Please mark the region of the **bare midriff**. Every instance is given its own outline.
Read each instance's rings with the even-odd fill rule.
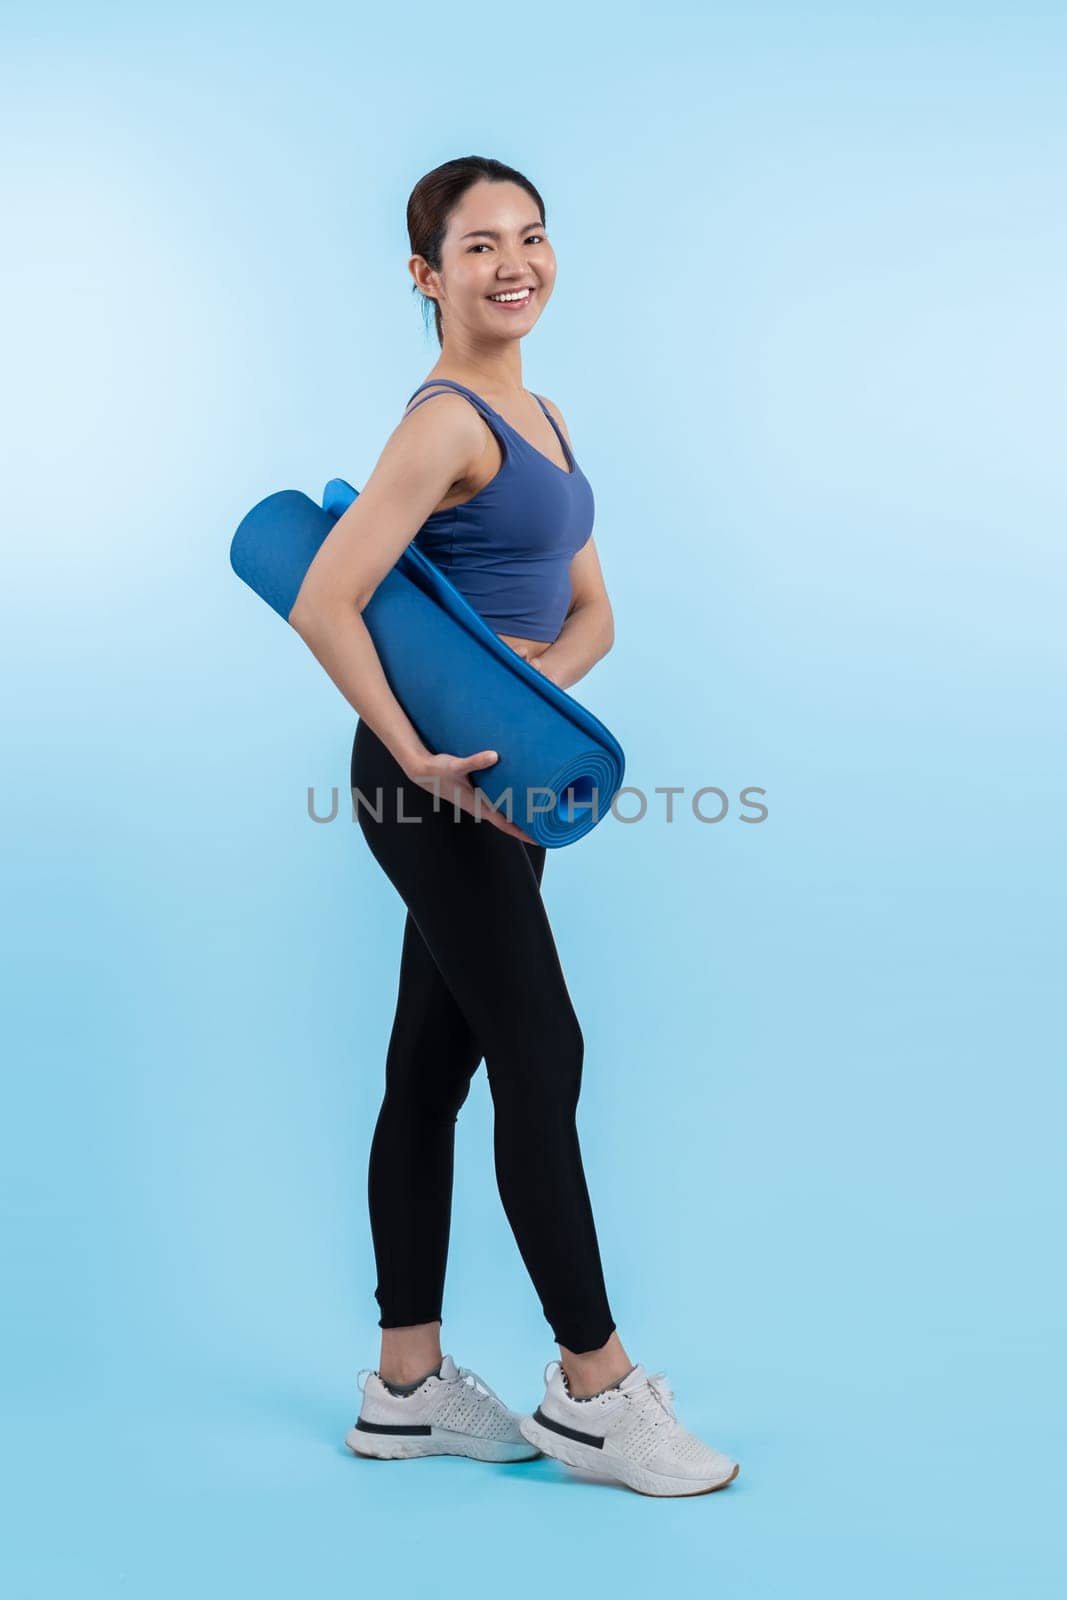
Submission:
[[[502,634],[496,636],[527,659],[531,659],[541,654],[549,648],[551,641],[524,639],[519,637]]]

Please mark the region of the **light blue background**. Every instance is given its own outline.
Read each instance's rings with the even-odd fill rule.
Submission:
[[[6,930],[3,1351],[7,1535],[0,1570],[8,1596],[488,1595],[964,1596],[1061,1594],[1055,1543],[1063,1509],[1062,1093],[1066,23],[1058,6],[384,6],[374,15],[312,2],[295,7],[15,5],[3,13],[3,366]],[[403,206],[423,171],[468,152],[518,165],[542,191],[560,268],[556,293],[524,351],[524,382],[559,402],[597,497],[596,538],[616,614],[616,648],[574,691],[620,736],[635,786],[720,784],[733,802],[722,824],[611,821],[547,861],[545,894],[588,1047],[579,1121],[613,1307],[629,1356],[669,1375],[682,1421],[743,1462],[726,1494],[659,1502],[576,1478],[548,1459],[510,1469],[446,1459],[391,1467],[354,1460],[341,1443],[358,1407],[355,1373],[379,1355],[365,1172],[395,994],[403,908],[351,824],[309,822],[305,791],[346,785],[355,714],[307,650],[229,571],[228,538],[248,506],[274,489],[361,482],[437,352],[411,298]],[[461,1117],[443,1346],[528,1410],[555,1349],[496,1196],[484,1068]],[[766,789],[767,822],[740,821],[746,785]]]

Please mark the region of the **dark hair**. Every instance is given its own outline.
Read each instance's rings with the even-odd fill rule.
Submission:
[[[543,200],[533,184],[517,170],[491,158],[468,156],[446,162],[423,176],[413,188],[407,204],[407,223],[412,254],[421,255],[433,270],[441,271],[441,249],[450,216],[466,191],[482,178],[494,182],[513,182],[525,189],[537,206],[542,225],[547,226]],[[424,311],[433,304],[438,343],[443,346],[442,316],[439,303],[432,297],[422,295],[418,284],[412,284],[412,291],[421,295]]]

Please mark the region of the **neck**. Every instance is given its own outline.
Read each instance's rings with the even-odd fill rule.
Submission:
[[[438,360],[426,381],[435,376],[451,378],[480,393],[488,392],[500,395],[524,393],[520,342],[516,340],[486,346],[470,340],[450,340],[447,336]]]

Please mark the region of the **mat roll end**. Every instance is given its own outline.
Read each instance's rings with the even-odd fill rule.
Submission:
[[[336,520],[299,490],[282,490],[265,497],[248,512],[238,526],[231,541],[230,560],[233,571],[287,622],[304,578],[315,554]]]

